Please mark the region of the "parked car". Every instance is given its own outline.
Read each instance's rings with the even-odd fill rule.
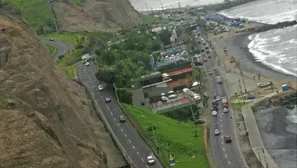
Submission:
[[[231,143],[232,141],[232,140],[231,136],[224,136],[224,139],[225,143]]]
[[[217,129],[214,130],[214,135],[220,135],[220,131]]]
[[[217,111],[213,111],[212,114],[213,116],[217,116],[218,112],[217,114]]]
[[[86,62],[85,65],[88,66],[91,64],[88,62]]]
[[[228,108],[228,104],[224,104],[223,107],[224,108]]]

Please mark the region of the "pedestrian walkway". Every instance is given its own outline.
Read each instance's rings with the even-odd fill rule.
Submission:
[[[242,108],[242,112],[244,119],[244,121],[248,135],[249,141],[252,149],[255,154],[255,155],[261,163],[264,168],[278,168],[278,167],[268,152],[265,148],[263,143],[262,138],[259,131],[258,126],[254,117],[254,115],[253,111],[251,107],[257,103],[265,99],[266,98],[276,95],[276,93],[272,93],[260,99],[254,101],[254,103],[250,105],[248,105]]]

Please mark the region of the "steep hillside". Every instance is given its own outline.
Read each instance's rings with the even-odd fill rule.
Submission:
[[[96,120],[89,107],[89,102],[82,87],[66,77],[64,73],[56,69],[46,48],[38,39],[35,33],[27,26],[21,22],[0,13],[0,168],[50,168],[54,167],[61,168],[99,168],[116,167],[123,163],[121,156],[115,147],[100,120]]]
[[[63,0],[56,0],[52,2],[53,8],[57,17],[58,26],[61,30],[74,31],[84,30],[89,31],[99,31],[97,30],[106,31],[115,30],[120,28],[123,26],[136,26],[141,21],[140,17],[138,13],[132,6],[128,0],[84,0],[79,4],[67,3]]]
[[[27,21],[37,32],[42,33],[45,29],[47,32],[56,31],[56,25],[59,30],[74,31],[109,31],[118,29],[121,27],[134,26],[140,23],[140,17],[137,11],[136,12],[128,0],[29,0],[10,0],[14,7],[18,8],[23,16]]]

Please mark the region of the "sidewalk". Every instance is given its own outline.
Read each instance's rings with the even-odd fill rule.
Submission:
[[[269,97],[276,95],[276,93],[272,93],[260,99],[256,100],[250,105],[248,105],[242,108],[242,112],[244,119],[245,126],[248,134],[248,138],[252,149],[255,154],[255,155],[261,163],[264,168],[278,168],[278,167],[270,155],[265,148],[256,122],[256,119],[254,118],[254,114],[251,107],[255,104]]]

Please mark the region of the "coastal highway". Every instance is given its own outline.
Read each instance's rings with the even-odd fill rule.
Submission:
[[[147,156],[154,154],[151,150],[140,136],[137,131],[133,126],[127,118],[125,123],[120,123],[119,118],[121,116],[125,116],[118,105],[111,86],[108,86],[101,82],[96,80],[95,74],[96,70],[94,65],[86,66],[80,62],[77,66],[77,71],[79,79],[88,89],[95,98],[96,102],[99,106],[103,114],[107,120],[112,130],[124,149],[127,154],[129,158],[133,163],[136,168],[162,168],[162,166],[156,159],[156,164],[152,165],[147,165]],[[98,87],[99,85],[104,85],[104,90],[99,92]],[[108,97],[112,100],[108,103],[105,103],[105,98]]]
[[[229,104],[229,113],[223,113],[223,105],[221,101],[219,101],[218,111],[218,115],[213,117],[213,120],[211,125],[210,134],[210,144],[213,157],[217,168],[243,168],[245,167],[240,153],[238,149],[232,117],[232,112],[231,104]],[[216,81],[216,76],[220,76],[219,70],[216,66],[213,56],[211,60],[210,58],[207,64],[206,62],[206,66],[207,72],[212,69],[213,74],[209,76],[210,85],[212,86],[214,94],[221,97],[228,97],[227,93],[224,86],[224,80],[222,84],[218,84]],[[227,135],[231,136],[233,142],[229,143],[225,143],[223,137]],[[214,135],[214,129],[219,129],[222,135],[216,136]]]

